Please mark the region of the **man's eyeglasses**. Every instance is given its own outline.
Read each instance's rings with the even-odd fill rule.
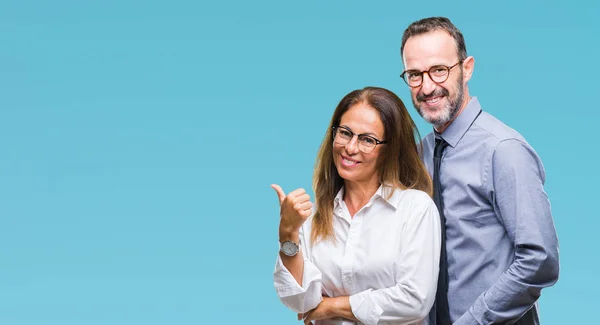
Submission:
[[[403,80],[407,83],[409,87],[413,87],[413,88],[421,86],[424,76],[423,78],[424,73],[427,73],[429,77],[433,82],[437,84],[445,82],[449,76],[450,70],[457,66],[463,62],[461,59],[459,62],[450,67],[443,65],[439,65],[433,66],[428,70],[423,71],[413,70],[406,70],[400,75]]]
[[[364,153],[368,153],[372,152],[377,145],[387,143],[387,141],[381,141],[372,136],[364,134],[356,134],[344,126],[333,126],[332,129],[334,133],[334,142],[340,145],[345,145],[349,143],[355,135],[357,136],[358,140],[358,149]]]

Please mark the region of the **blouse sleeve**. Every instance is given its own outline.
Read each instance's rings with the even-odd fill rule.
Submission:
[[[322,300],[322,272],[311,262],[309,245],[306,245],[307,242],[305,234],[307,230],[304,225],[300,230],[300,250],[303,256],[303,275],[302,286],[300,286],[296,280],[283,263],[278,252],[274,275],[274,283],[276,291],[282,303],[292,310],[298,313],[305,313],[317,307]],[[310,219],[305,222],[310,222]]]

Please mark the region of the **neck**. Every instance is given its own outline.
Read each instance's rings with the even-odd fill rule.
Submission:
[[[368,203],[369,201],[377,191],[380,185],[378,179],[374,179],[368,182],[357,182],[345,181],[345,190],[343,199],[347,206],[351,216],[352,216]]]

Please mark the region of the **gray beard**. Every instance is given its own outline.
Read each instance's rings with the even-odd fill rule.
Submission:
[[[417,96],[418,100],[416,102],[413,98],[413,104],[420,116],[429,123],[435,127],[439,127],[443,126],[454,119],[462,104],[464,99],[463,77],[461,72],[458,82],[457,91],[457,95],[454,100],[448,96],[446,96],[448,102],[444,106],[440,108],[442,114],[434,118],[433,116],[428,115],[421,110],[420,96]],[[447,95],[448,91],[443,88],[442,92]],[[432,94],[437,96],[440,92]]]

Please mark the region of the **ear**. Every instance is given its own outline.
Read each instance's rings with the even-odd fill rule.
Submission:
[[[473,73],[474,67],[474,57],[470,56],[466,58],[462,64],[463,68],[463,81],[465,84],[470,80]]]

